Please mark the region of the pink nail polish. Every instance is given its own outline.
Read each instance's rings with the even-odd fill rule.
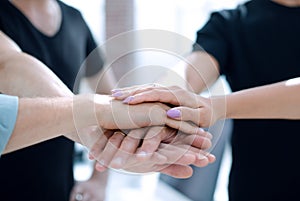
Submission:
[[[171,109],[167,111],[167,116],[173,118],[179,118],[181,115],[181,111],[177,109]]]
[[[119,97],[123,95],[124,94],[120,91],[116,92],[111,95],[114,97]]]
[[[113,93],[120,92],[120,90],[118,89],[112,89],[111,92]]]
[[[123,99],[123,103],[127,103],[131,102],[134,98],[134,96],[131,96],[127,97],[124,101]]]

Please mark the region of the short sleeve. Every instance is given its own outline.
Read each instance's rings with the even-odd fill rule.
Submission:
[[[94,75],[100,71],[103,67],[104,63],[104,60],[102,52],[99,46],[98,48],[91,32],[87,26],[87,57],[85,69],[85,76],[89,77]]]
[[[14,129],[17,117],[18,109],[18,97],[13,96],[9,96],[1,94],[0,95],[0,157],[4,150]]]
[[[226,16],[226,11],[222,12],[218,12],[212,13],[212,14],[209,20],[197,33],[196,43],[195,43],[193,47],[193,51],[203,51],[203,50],[215,57],[219,64],[221,74],[224,74],[224,72],[228,58],[229,45],[228,40],[228,33],[229,29]]]

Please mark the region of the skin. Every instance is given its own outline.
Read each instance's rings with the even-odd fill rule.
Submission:
[[[127,97],[130,97],[124,102],[131,104],[136,104],[140,102],[147,102],[158,101],[163,102],[177,106],[181,105],[181,107],[175,108],[172,110],[178,110],[180,115],[180,116],[172,119],[188,120],[193,121],[196,125],[207,127],[215,123],[218,119],[227,118],[233,118],[233,115],[229,116],[231,110],[230,106],[235,106],[230,102],[238,101],[242,101],[242,99],[236,98],[232,95],[229,97],[221,97],[208,99],[196,95],[175,87],[163,92],[158,92],[156,88],[153,92],[147,92],[143,93],[145,86],[138,86],[139,89],[129,88],[122,90],[116,90],[112,91],[113,95],[116,99],[123,100]],[[186,89],[195,93],[198,94],[204,91],[214,84],[219,77],[219,65],[217,60],[211,55],[200,51],[197,51],[190,54],[186,59],[187,62],[179,64],[186,71],[186,78],[187,82]],[[296,0],[273,0],[277,3],[288,6],[300,6],[300,1]],[[136,93],[142,93],[130,98],[133,94],[132,90],[137,90]],[[146,86],[149,90],[153,90],[153,86]],[[249,110],[253,111],[252,107],[247,105]],[[241,112],[244,108],[236,108]],[[232,107],[233,113],[236,113],[233,108]],[[262,113],[265,115],[270,115],[267,113]],[[240,106],[244,104],[236,104]],[[278,110],[276,115],[279,115]],[[249,115],[251,113],[245,112]],[[257,113],[252,115],[258,115]]]
[[[207,98],[194,94],[178,87],[160,87],[154,88],[150,87],[146,88],[138,87],[124,90],[123,93],[131,96],[130,101],[125,103],[132,104],[137,104],[145,102],[155,102],[157,101],[172,104],[179,107],[175,107],[170,110],[178,110],[180,115],[174,118],[174,116],[168,115],[170,118],[187,121],[191,121],[200,126],[206,127],[214,124],[218,120],[226,118],[235,119],[288,119],[293,120],[300,119],[300,78],[293,79],[268,85],[243,90],[226,95]],[[126,95],[117,98],[122,99],[126,98]]]
[[[80,95],[74,96],[60,80],[48,69],[42,63],[30,56],[24,53],[6,36],[0,32],[0,39],[1,43],[0,50],[1,55],[0,64],[0,86],[3,93],[20,96],[20,103],[19,114],[16,126],[5,152],[5,153],[55,137],[62,135],[62,133],[69,133],[64,135],[77,142],[81,142],[77,134],[71,132],[75,129],[83,129],[88,126],[98,124],[93,115],[89,114],[86,109],[88,104],[92,106],[97,105],[96,110],[99,115],[99,119],[101,125],[106,125],[110,128],[115,128],[116,123],[105,122],[106,117],[113,114],[109,103],[113,98],[101,95]],[[72,108],[73,104],[79,104],[77,108],[81,108],[81,118],[77,119],[78,123],[75,128]],[[177,167],[175,164],[170,166],[169,174],[176,173],[176,177],[179,173],[175,171]],[[101,97],[106,97],[102,104],[100,101],[94,102],[94,96],[100,97],[96,99],[101,101]],[[145,107],[151,110],[152,106],[149,105],[141,107],[140,111],[145,111]],[[126,111],[127,105],[119,104],[121,110]],[[179,167],[184,170],[189,169],[188,164],[182,165]],[[138,123],[139,124],[151,125],[151,121]],[[49,125],[49,122],[58,122],[55,127]],[[99,135],[88,134],[90,140],[94,136],[98,137]],[[156,106],[160,114],[164,109]],[[36,121],[40,122],[39,124],[33,123]],[[37,110],[36,107],[44,108]],[[146,114],[145,120],[149,119]],[[39,98],[35,96],[46,96]],[[100,115],[102,111],[105,115]],[[33,98],[24,98],[26,97],[35,97]],[[127,117],[128,122],[131,119]],[[44,115],[46,110],[47,116]],[[134,111],[138,111],[136,107]],[[35,115],[31,115],[33,111]],[[12,80],[8,79],[15,78]],[[165,124],[165,122],[160,123]]]
[[[277,2],[276,3],[291,7],[293,7],[300,6],[300,1],[298,0],[273,0],[273,2]]]
[[[127,171],[144,173],[149,171],[149,169],[155,169],[162,173],[167,174],[171,171],[175,173],[172,177],[185,178],[190,177],[192,173],[192,169],[181,166],[185,163],[192,163],[199,167],[203,167],[215,161],[214,156],[203,151],[211,146],[211,135],[203,130],[200,130],[202,137],[198,134],[193,135],[181,133],[178,133],[176,130],[164,127],[154,127],[154,129],[148,129],[145,139],[138,135],[145,132],[140,132],[136,130],[131,131],[125,136],[118,132],[113,135],[107,134],[92,147],[90,157],[94,159],[95,157],[99,163],[96,167],[99,171],[104,171],[109,167],[117,169],[121,168]],[[153,158],[157,158],[160,163],[153,163],[150,159]],[[135,161],[143,161],[146,163],[139,164]],[[167,157],[169,162],[165,163]],[[142,143],[140,146],[141,139],[143,139]],[[176,162],[177,165],[171,165]],[[140,128],[144,130],[148,128]],[[174,169],[175,166],[177,170]]]

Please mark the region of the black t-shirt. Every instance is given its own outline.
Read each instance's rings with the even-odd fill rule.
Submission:
[[[232,10],[225,10],[213,13],[207,23],[197,34],[197,44],[217,59],[220,65],[220,70],[226,77],[233,91],[237,91],[251,87],[272,83],[300,76],[300,7],[286,7],[268,0],[252,0]],[[300,121],[270,120],[235,120],[232,139],[233,160],[229,184],[230,200],[239,201],[256,200],[295,200],[299,199],[298,189],[300,185],[300,167],[296,161],[298,157],[298,143],[300,139]],[[195,46],[195,51],[199,49]]]
[[[69,194],[73,184],[73,161],[74,143],[64,137],[60,137],[49,141],[2,156],[0,160],[0,200],[15,201],[23,200],[38,201],[69,201]],[[62,11],[62,23],[58,32],[54,36],[49,37],[38,31],[22,13],[7,0],[0,0],[0,29],[17,43],[23,51],[35,57],[44,63],[72,90],[78,72],[81,65],[90,52],[96,48],[96,44],[89,29],[81,16],[80,12],[58,1]],[[96,65],[88,69],[87,75],[91,75],[99,71],[102,66],[102,59],[99,57]]]

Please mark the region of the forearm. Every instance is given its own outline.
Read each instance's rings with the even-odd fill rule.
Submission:
[[[14,130],[4,152],[5,153],[9,152],[25,147],[53,138],[57,137],[63,133],[67,132],[74,131],[73,119],[72,112],[72,98],[59,98],[53,99],[37,98],[33,99],[23,98],[19,100],[19,106],[18,115]]]
[[[81,95],[79,95],[74,98],[72,97],[44,98],[21,98],[19,101],[19,105],[18,114],[14,130],[4,152],[5,153],[29,146],[40,142],[60,136],[64,134],[74,141],[81,142],[76,131],[96,124],[94,121],[94,115],[89,113],[85,108],[92,104],[89,99]],[[74,107],[80,108],[78,116],[79,118],[74,122]],[[65,134],[66,133],[74,133],[72,134]]]
[[[198,52],[194,52],[189,56],[187,57],[187,61],[185,65],[186,73],[186,79],[188,84],[187,89],[196,93],[199,93],[211,86],[218,78],[219,76],[218,62],[210,55],[204,52],[196,51]]]
[[[243,119],[255,118],[256,119],[300,119],[300,83],[288,84],[291,82],[282,82],[274,84],[258,87],[245,90],[233,93],[227,96],[226,100],[227,110],[226,114],[226,118]]]

